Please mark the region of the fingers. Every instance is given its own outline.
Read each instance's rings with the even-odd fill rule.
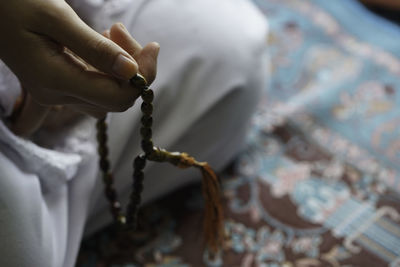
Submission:
[[[42,104],[65,104],[72,99],[76,99],[100,107],[109,111],[114,111],[119,112],[124,111],[133,105],[139,94],[139,90],[130,86],[129,82],[120,81],[106,74],[91,70],[71,59],[71,55],[64,52],[59,52],[49,53],[49,49],[54,49],[44,40],[39,41],[34,38],[31,42],[33,54],[28,52],[27,61],[32,60],[31,66],[35,66],[35,62],[41,62],[43,67],[39,70],[31,70],[31,80],[40,80],[44,89],[40,90],[31,90],[36,100]],[[29,88],[35,87],[34,85]]]
[[[138,57],[137,61],[139,65],[139,71],[146,79],[148,83],[149,84],[150,84],[155,80],[157,71],[157,59],[160,48],[160,47],[159,43],[153,42],[146,45],[141,52],[139,57]]]
[[[105,33],[110,36],[111,40],[117,44],[133,56],[139,65],[139,72],[145,77],[149,84],[153,82],[156,76],[157,64],[157,59],[160,47],[159,44],[154,42],[150,43],[143,48],[141,46],[130,34],[127,30],[121,23],[117,23],[112,26],[109,33]]]
[[[138,70],[138,66],[132,56],[116,44],[103,36],[92,29],[82,21],[68,5],[65,6],[58,12],[49,16],[48,20],[50,21],[44,30],[46,34],[71,50],[86,61],[98,69],[106,73],[114,75],[122,79],[127,80],[135,75]]]
[[[117,44],[126,51],[135,59],[137,59],[137,57],[140,53],[142,49],[142,46],[132,37],[128,31],[123,25],[122,23],[115,23],[110,29],[110,39]]]
[[[110,30],[106,30],[101,34],[108,39],[110,39]]]

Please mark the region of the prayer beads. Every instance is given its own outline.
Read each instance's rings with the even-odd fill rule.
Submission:
[[[137,219],[139,206],[141,202],[141,194],[143,190],[144,170],[147,160],[159,162],[168,162],[180,168],[196,167],[200,169],[203,175],[203,195],[206,201],[205,206],[204,235],[208,246],[211,252],[216,252],[222,246],[223,238],[223,219],[218,180],[215,174],[206,162],[198,162],[192,157],[185,153],[174,152],[170,152],[154,146],[152,139],[153,111],[153,105],[154,93],[148,86],[144,77],[138,74],[129,81],[133,86],[140,89],[140,95],[143,101],[141,108],[142,113],[140,133],[141,137],[141,147],[144,153],[136,157],[133,163],[133,185],[125,216],[122,212],[121,206],[117,198],[117,193],[114,187],[114,179],[110,169],[110,165],[108,157],[109,151],[107,145],[107,129],[106,118],[99,119],[97,123],[97,133],[99,160],[99,165],[103,175],[104,193],[110,204],[110,210],[115,222],[124,230],[135,230],[137,226]]]

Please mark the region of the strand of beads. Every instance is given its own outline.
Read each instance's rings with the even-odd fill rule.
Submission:
[[[151,154],[153,151],[153,143],[151,139],[152,135],[152,113],[153,109],[152,102],[154,98],[154,94],[152,90],[148,88],[147,83],[144,77],[138,74],[130,80],[133,85],[141,90],[140,94],[143,100],[142,109],[143,114],[141,122],[142,126],[141,131],[142,141],[141,145],[146,154],[137,156],[134,161],[133,186],[129,202],[127,208],[126,216],[123,215],[121,209],[121,205],[118,199],[117,193],[114,187],[114,178],[110,170],[110,162],[108,157],[107,136],[107,126],[106,119],[104,118],[98,120],[96,125],[97,129],[98,150],[99,158],[99,164],[102,174],[105,195],[110,204],[110,210],[114,220],[118,225],[127,230],[132,230],[136,229],[138,208],[141,201],[141,194],[143,190],[143,183],[144,175],[143,170],[146,163],[146,156]]]
[[[220,192],[218,178],[206,162],[199,162],[186,153],[174,152],[170,152],[154,146],[152,139],[152,129],[153,117],[152,119],[154,93],[148,86],[144,77],[138,74],[130,80],[134,87],[140,89],[140,95],[143,101],[141,108],[142,113],[140,133],[141,135],[141,147],[144,152],[135,158],[133,165],[133,185],[125,216],[121,213],[121,206],[117,199],[117,194],[113,184],[114,179],[110,171],[110,163],[108,158],[107,137],[107,125],[105,119],[100,119],[97,124],[97,128],[98,132],[97,137],[99,146],[98,151],[100,158],[100,168],[103,174],[103,180],[105,187],[105,194],[111,206],[111,212],[116,223],[126,230],[135,230],[137,226],[137,217],[139,206],[141,202],[141,194],[143,190],[144,170],[147,160],[159,162],[168,162],[178,167],[183,169],[191,167],[195,167],[201,170],[203,177],[203,195],[205,199],[205,213],[204,228],[205,238],[209,248],[215,253],[222,246],[223,240],[223,218],[222,209],[220,201]]]
[[[142,150],[146,153],[140,155],[135,158],[133,166],[134,170],[133,177],[133,186],[132,191],[127,209],[127,226],[132,229],[136,229],[138,209],[141,202],[141,194],[143,190],[143,185],[144,175],[143,170],[145,167],[147,158],[154,153],[154,148],[152,138],[152,129],[151,129],[153,120],[152,117],[153,107],[152,102],[154,98],[154,93],[147,85],[145,78],[138,74],[137,76],[133,77],[130,81],[135,87],[141,90],[140,94],[143,101],[141,106],[142,116],[141,120],[142,126],[140,129],[141,138],[142,138],[141,144]]]
[[[141,108],[143,114],[141,121],[142,126],[140,130],[142,139],[141,144],[142,150],[146,153],[140,155],[135,158],[133,166],[133,186],[126,212],[126,216],[123,215],[121,211],[121,207],[114,185],[114,179],[112,174],[110,171],[110,162],[108,158],[107,135],[107,124],[104,118],[97,121],[97,134],[99,159],[99,163],[103,176],[104,190],[106,197],[110,203],[110,210],[116,223],[128,230],[136,230],[138,208],[141,202],[141,194],[143,190],[143,186],[144,174],[143,170],[145,167],[147,158],[157,154],[152,141],[152,117],[153,107],[152,102],[154,98],[154,93],[147,85],[147,83],[144,77],[138,74],[130,80],[134,87],[139,88],[141,97],[143,101]]]
[[[107,125],[104,117],[98,120],[96,125],[97,129],[98,152],[99,156],[99,165],[102,172],[102,178],[104,185],[104,192],[106,197],[110,204],[110,210],[115,222],[121,225],[125,224],[125,216],[122,215],[120,203],[117,198],[117,193],[114,187],[114,179],[112,174],[110,171],[110,163],[108,158],[107,135]]]

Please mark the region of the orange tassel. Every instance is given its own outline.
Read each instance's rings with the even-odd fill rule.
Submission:
[[[203,163],[201,169],[203,176],[202,182],[202,186],[203,196],[205,200],[204,231],[205,240],[208,246],[209,251],[215,254],[222,248],[224,239],[223,212],[221,203],[220,198],[220,188],[219,183],[217,177],[213,171],[207,163]]]
[[[197,161],[186,153],[173,152],[175,153],[165,152],[169,155],[167,157],[169,162],[183,169],[194,166],[200,169],[202,173],[202,192],[205,202],[205,210],[203,226],[205,241],[210,252],[216,254],[220,248],[222,249],[224,237],[223,215],[223,211],[220,198],[221,196],[219,182],[217,176],[207,162],[199,162]]]

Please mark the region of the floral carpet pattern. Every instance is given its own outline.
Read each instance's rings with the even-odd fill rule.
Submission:
[[[210,257],[201,240],[202,197],[198,185],[184,189],[170,197],[142,208],[140,230],[121,239],[114,235],[111,227],[83,242],[77,266],[151,267],[228,266],[261,267],[296,266],[400,266],[400,46],[400,29],[369,12],[353,0],[318,1],[306,0],[254,0],[269,19],[271,31],[268,41],[272,64],[272,76],[270,85],[253,119],[247,148],[221,177],[224,195],[226,240],[224,250],[215,257]]]

